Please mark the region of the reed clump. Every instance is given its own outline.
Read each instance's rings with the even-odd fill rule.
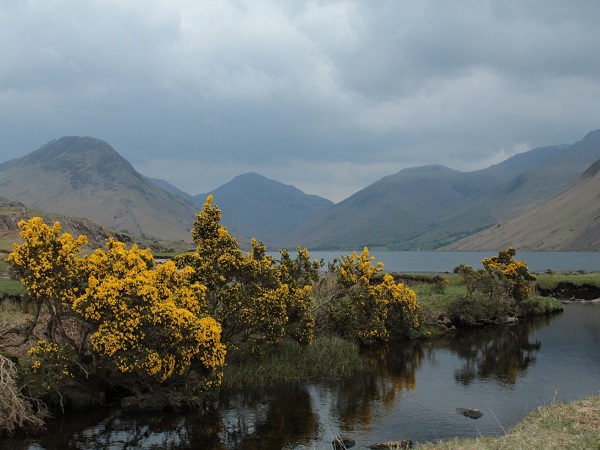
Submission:
[[[222,383],[222,388],[231,389],[273,385],[282,382],[298,380],[321,379],[338,379],[353,375],[359,372],[368,370],[368,366],[360,357],[358,344],[336,336],[320,336],[308,345],[303,346],[292,340],[286,340],[280,345],[272,347],[262,347],[258,349],[241,349],[229,361],[225,368]]]

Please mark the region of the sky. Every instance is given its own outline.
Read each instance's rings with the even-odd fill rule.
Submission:
[[[106,141],[144,175],[163,179],[192,195],[207,193],[243,173],[254,172],[338,202],[377,180],[409,167],[438,163],[462,171],[480,169],[537,146],[575,143],[600,124],[600,0],[456,0],[290,1],[271,0],[0,0],[0,162],[21,157],[62,136],[92,136]]]

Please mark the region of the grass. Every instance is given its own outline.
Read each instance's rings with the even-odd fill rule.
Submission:
[[[526,449],[530,450],[567,449],[580,450],[585,449],[600,450],[600,396],[595,396],[580,401],[569,403],[558,403],[537,409],[508,431],[503,437],[481,437],[473,439],[457,438],[444,442],[423,444],[416,446],[418,450],[501,450]]]
[[[369,369],[360,357],[358,345],[338,337],[319,337],[309,345],[304,347],[293,341],[286,341],[279,346],[266,349],[262,354],[249,351],[232,354],[224,370],[222,387],[226,389],[245,388],[272,385],[286,381],[317,379],[340,379]]]
[[[562,282],[567,282],[576,285],[580,285],[587,284],[596,286],[600,286],[600,272],[593,272],[591,273],[543,273],[537,275],[537,282],[539,286],[545,289],[552,289]]]

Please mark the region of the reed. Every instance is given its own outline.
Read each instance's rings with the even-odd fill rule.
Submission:
[[[245,350],[238,351],[227,363],[224,372],[222,388],[229,389],[253,387],[273,385],[282,382],[316,379],[337,379],[346,377],[368,369],[367,364],[363,362],[360,356],[358,345],[338,337],[320,336],[305,348],[294,341],[285,341],[281,345],[257,351]]]

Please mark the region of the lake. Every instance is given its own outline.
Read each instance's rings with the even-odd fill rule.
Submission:
[[[384,270],[392,272],[452,272],[455,267],[461,264],[466,264],[476,268],[481,268],[481,259],[493,256],[497,256],[499,252],[489,251],[473,251],[455,252],[433,251],[374,251],[369,253],[375,257],[375,261],[380,261],[384,263]],[[583,270],[588,272],[600,271],[600,252],[545,252],[517,251],[515,259],[525,261],[532,272],[542,272],[550,269],[557,271],[572,271]],[[318,251],[310,252],[311,258],[316,259],[323,259],[327,262],[343,254],[351,254],[351,251]],[[277,253],[271,253],[276,258],[280,255]],[[362,249],[356,252],[361,253]]]
[[[331,438],[341,432],[351,435],[357,441],[356,449],[377,442],[402,439],[424,442],[458,436],[500,435],[536,407],[558,401],[569,401],[600,394],[600,303],[566,304],[564,313],[550,317],[540,317],[512,326],[464,331],[454,337],[432,342],[414,342],[395,345],[388,350],[365,354],[377,368],[373,372],[342,381],[307,382],[287,384],[274,387],[223,393],[205,413],[136,415],[127,415],[109,409],[69,415],[50,424],[47,433],[37,437],[0,440],[0,449],[189,449],[230,450],[331,449]],[[455,408],[478,408],[484,415],[476,420],[459,415]]]

